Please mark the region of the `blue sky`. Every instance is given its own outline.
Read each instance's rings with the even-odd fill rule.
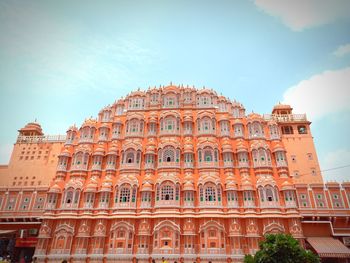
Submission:
[[[305,0],[301,1],[258,0],[254,1],[32,1],[2,0],[0,4],[0,121],[2,128],[0,135],[0,163],[7,163],[19,128],[36,118],[47,134],[63,134],[72,123],[80,125],[86,117],[95,116],[102,107],[138,88],[146,89],[150,86],[166,85],[170,83],[212,88],[229,98],[238,100],[245,105],[248,112],[270,113],[273,106],[280,101],[291,103],[297,113],[307,113],[311,122],[322,170],[350,164],[349,116],[350,108],[349,84],[350,78],[350,1]],[[350,180],[350,168],[323,173],[326,180]]]

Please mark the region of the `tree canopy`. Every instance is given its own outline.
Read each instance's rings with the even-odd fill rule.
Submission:
[[[244,259],[244,263],[316,263],[320,262],[319,257],[312,252],[307,250],[300,246],[299,242],[290,235],[282,234],[269,234],[265,236],[265,240],[260,243],[259,246],[260,249],[254,256],[250,255],[246,255]]]

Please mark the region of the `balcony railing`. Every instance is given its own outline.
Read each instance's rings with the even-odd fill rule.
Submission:
[[[234,134],[234,138],[243,138],[244,136],[243,132],[235,132]]]
[[[136,202],[117,202],[119,203],[115,203],[114,206],[115,209],[135,209],[136,207]]]
[[[257,207],[256,206],[254,201],[247,201],[249,200],[243,202],[244,208],[248,209],[253,208]]]
[[[193,162],[184,162],[184,168],[190,168],[188,169],[193,168],[194,168],[194,166]]]
[[[293,209],[298,207],[296,202],[294,201],[285,201],[285,207],[288,208]]]
[[[196,254],[196,252],[194,248],[184,248],[184,254]]]
[[[216,135],[216,130],[209,129],[207,130],[203,130],[197,131],[197,135]]]
[[[47,203],[46,205],[46,209],[51,210],[51,209],[55,209],[56,207],[56,203]]]
[[[103,254],[103,248],[92,248],[90,255],[91,254]]]
[[[153,254],[162,254],[164,255],[169,254],[167,255],[172,254],[178,254],[180,253],[180,249],[178,248],[154,248],[153,250]]]
[[[100,164],[93,164],[92,167],[93,172],[94,171],[98,171],[102,170],[102,165]]]
[[[147,209],[152,208],[151,202],[146,201],[148,202],[142,201],[141,204],[140,208]]]
[[[143,134],[145,133],[141,132],[127,132],[129,133],[125,133],[125,138],[130,137],[143,137]]]
[[[218,168],[218,162],[199,162],[198,164],[198,168]]]
[[[155,131],[148,131],[147,136],[156,136],[157,134],[157,132]]]
[[[132,249],[130,248],[109,248],[108,251],[109,254],[132,254]]]
[[[193,130],[186,130],[186,128],[183,132],[184,135],[186,136],[193,135]]]
[[[220,134],[220,136],[224,137],[227,136],[229,137],[230,136],[230,132],[228,131],[221,131]]]
[[[249,139],[265,139],[265,135],[263,133],[259,134],[261,133],[255,133],[257,134],[253,134],[249,135]]]
[[[138,248],[137,250],[137,254],[149,254],[149,248]]]
[[[227,161],[223,163],[223,167],[226,168],[233,168],[234,167],[234,163],[229,161]]]
[[[100,202],[98,206],[99,209],[108,209],[109,207],[109,203],[104,202]]]
[[[264,114],[263,116],[265,120],[274,120],[278,122],[286,122],[303,121],[307,121],[306,114],[285,114],[281,115],[271,114]]]
[[[62,209],[74,209],[78,208],[78,203],[63,203],[61,206]]]
[[[200,254],[225,254],[226,256],[226,249],[222,248],[201,248],[200,250]]]
[[[116,164],[114,163],[110,163],[106,165],[106,170],[116,170]]]
[[[236,255],[242,255],[243,257],[244,254],[242,249],[233,249],[235,248],[231,249],[231,254]]]
[[[35,249],[35,255],[46,255],[46,249]]]
[[[178,200],[163,200],[159,201],[156,201],[155,206],[156,208],[167,207],[174,207],[178,208],[180,205],[180,201]]]
[[[159,162],[158,165],[158,169],[161,168],[180,168],[180,162]]]
[[[239,162],[238,164],[238,168],[249,168],[249,163],[247,162]]]
[[[271,168],[272,166],[272,165],[271,161],[267,162],[255,162],[253,165],[254,168],[264,168],[268,167]]]
[[[86,209],[93,209],[94,208],[94,204],[91,202],[85,202],[83,206],[85,210]]]
[[[88,164],[73,164],[70,169],[70,171],[86,171],[88,166],[86,165]]]
[[[17,143],[30,143],[49,142],[65,142],[66,140],[66,135],[59,135],[33,136],[29,136],[20,135],[17,139]]]
[[[269,208],[274,209],[279,209],[280,207],[280,206],[279,202],[275,201],[263,201],[265,202],[260,202],[260,208],[265,209]]]
[[[81,255],[85,255],[87,253],[87,249],[85,248],[77,248],[79,249],[75,249],[75,254]]]
[[[93,138],[87,137],[85,138],[83,137],[79,139],[79,143],[93,143]]]
[[[165,135],[180,135],[180,130],[175,130],[176,129],[172,130],[161,130],[159,134],[160,136]]]
[[[222,206],[222,205],[221,201],[202,201],[199,203],[199,207],[202,208],[214,207],[214,208],[218,207],[216,208],[221,208]]]
[[[98,137],[98,141],[107,141],[108,140],[108,136],[104,135],[102,135]]]
[[[120,139],[122,137],[120,133],[112,133],[112,139]]]
[[[144,165],[145,169],[155,169],[155,164],[153,163],[145,163],[145,167]]]
[[[239,208],[239,203],[236,201],[228,201],[227,206],[227,208],[235,209]]]
[[[57,171],[59,171],[63,172],[67,171],[67,165],[66,164],[60,165],[60,163],[57,167]]]
[[[140,169],[140,163],[121,163],[120,168],[121,169]]]
[[[279,161],[276,163],[277,167],[287,167],[288,166],[286,161]]]
[[[59,255],[64,254],[70,254],[70,249],[51,249],[50,254],[61,254]]]
[[[273,140],[279,140],[280,139],[280,135],[278,134],[272,134],[271,136],[270,134],[270,139]]]
[[[194,201],[184,201],[184,208],[194,208]]]

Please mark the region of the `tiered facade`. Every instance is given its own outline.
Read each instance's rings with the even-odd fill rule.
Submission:
[[[243,106],[239,103],[217,95],[213,90],[171,86],[134,92],[100,111],[97,119],[87,119],[80,128],[72,127],[67,131],[66,139],[58,158],[57,171],[48,191],[35,254],[39,261],[57,262],[66,259],[76,262],[147,262],[151,259],[158,261],[163,257],[173,260],[187,262],[241,262],[245,254],[255,252],[265,233],[288,232],[305,245],[305,228],[308,235],[316,232],[320,229],[347,236],[349,212],[350,184],[323,184],[308,122],[305,115],[294,115],[288,105],[276,105],[271,115],[246,114]]]

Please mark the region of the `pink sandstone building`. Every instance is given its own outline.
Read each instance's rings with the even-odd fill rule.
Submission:
[[[350,183],[323,182],[310,128],[310,123],[304,114],[294,114],[288,105],[276,105],[270,114],[246,114],[243,105],[219,95],[213,90],[172,86],[136,91],[101,110],[96,119],[88,119],[79,127],[69,127],[66,136],[45,136],[38,123],[30,123],[20,130],[9,165],[0,167],[0,233],[3,239],[14,240],[14,258],[33,254],[41,262],[61,262],[63,258],[71,262],[149,262],[154,258],[158,263],[163,256],[171,262],[242,262],[244,255],[258,251],[258,245],[266,233],[287,233],[299,240],[302,245],[318,253],[323,262],[349,262],[350,250]]]

